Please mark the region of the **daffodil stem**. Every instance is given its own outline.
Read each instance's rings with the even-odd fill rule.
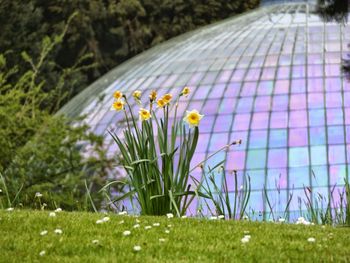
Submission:
[[[224,146],[212,154],[210,155],[202,161],[193,167],[189,172],[190,173],[195,169],[198,167],[199,167],[203,164],[208,160],[220,152],[224,150],[225,150],[229,149],[232,145],[241,144],[241,140],[238,140]]]

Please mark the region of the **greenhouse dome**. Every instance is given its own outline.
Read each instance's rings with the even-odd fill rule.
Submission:
[[[323,22],[314,11],[314,5],[309,3],[278,1],[266,1],[270,3],[249,12],[182,35],[148,50],[117,67],[94,83],[62,108],[60,112],[70,116],[87,115],[86,121],[96,134],[104,135],[111,154],[116,154],[117,148],[108,132],[108,128],[121,133],[123,114],[110,110],[114,91],[119,90],[130,96],[134,90],[142,90],[142,101],[146,102],[151,89],[161,94],[168,93],[177,94],[187,85],[191,90],[189,97],[180,99],[178,116],[183,116],[186,110],[196,109],[205,116],[200,123],[200,137],[193,164],[198,163],[222,147],[235,140],[242,139],[242,145],[233,146],[209,159],[207,164],[212,165],[226,158],[225,169],[229,172],[237,169],[239,178],[249,174],[251,178],[250,208],[255,211],[266,211],[266,200],[262,195],[262,189],[266,187],[276,210],[284,211],[289,194],[294,193],[290,209],[298,210],[298,196],[304,195],[304,187],[309,187],[315,192],[326,195],[334,185],[342,186],[349,173],[350,149],[350,84],[343,75],[341,68],[342,58],[346,56],[350,39],[350,26],[343,24]],[[233,190],[233,176],[228,176],[229,190]],[[201,172],[196,170],[194,177],[200,178]],[[135,103],[134,107],[135,113],[139,106]]]

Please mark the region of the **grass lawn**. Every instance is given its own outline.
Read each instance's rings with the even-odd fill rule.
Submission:
[[[76,212],[72,213],[65,212],[57,213],[55,217],[50,217],[49,212],[23,211],[16,210],[11,212],[0,210],[0,262],[350,262],[350,228],[343,228],[267,223],[226,221],[195,219],[181,219],[162,217],[137,217],[109,214],[110,221],[96,225],[96,221],[103,218],[104,214]],[[249,242],[243,244],[241,240],[248,231],[251,237]],[[141,251],[134,251],[134,245],[140,245]],[[127,230],[132,232],[127,237],[122,234]],[[53,233],[57,229],[62,229],[62,234]],[[315,238],[315,242],[308,242],[309,237]],[[40,235],[43,230],[47,231],[47,235]],[[44,250],[45,254],[41,257],[39,253]],[[140,228],[134,228],[134,224],[139,224]],[[144,226],[153,226],[146,230]],[[98,239],[98,244],[92,241]],[[160,223],[154,227],[153,223]]]

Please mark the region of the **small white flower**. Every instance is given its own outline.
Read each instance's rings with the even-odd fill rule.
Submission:
[[[165,231],[166,234],[169,234],[170,232],[167,228]]]
[[[105,222],[102,220],[98,220],[97,219],[96,224],[101,224]]]
[[[324,225],[322,225],[321,228],[324,229],[327,227]]]
[[[141,247],[139,245],[135,245],[133,248],[134,251],[136,252],[141,251]]]
[[[131,233],[131,231],[127,230],[123,232],[123,236],[129,236]]]
[[[185,219],[188,217],[185,215],[184,215],[180,218]]]
[[[135,228],[139,228],[141,226],[138,224],[136,224],[132,227]]]
[[[160,226],[160,223],[153,223],[153,226],[157,227]]]
[[[250,239],[245,237],[244,236],[241,240],[241,243],[248,243]]]
[[[43,236],[48,234],[48,231],[46,230],[44,230],[40,232],[40,235]]]
[[[110,218],[108,217],[103,217],[102,220],[104,222],[106,222],[110,221]]]
[[[166,215],[168,219],[173,218],[175,216],[171,213],[167,213]]]
[[[165,239],[163,238],[159,238],[159,242],[165,242]]]
[[[251,231],[246,230],[242,233],[247,234],[251,233],[249,232]]]
[[[142,222],[138,219],[134,220],[137,222],[135,223],[139,223]]]
[[[312,243],[316,241],[316,239],[312,237],[311,237],[307,239],[307,241]]]
[[[93,245],[94,244],[98,244],[99,242],[99,240],[95,239],[96,240],[92,240]]]
[[[144,229],[147,230],[152,228],[152,226],[145,226]]]
[[[243,220],[249,220],[249,217],[246,215],[244,215],[243,218]]]
[[[1,188],[0,191],[1,194],[3,192]]]
[[[296,222],[296,224],[310,225],[311,223],[308,221],[304,219],[306,218],[302,217],[299,217]]]
[[[215,216],[212,216],[208,219],[211,220],[216,220],[219,219]]]
[[[60,229],[55,229],[54,232],[56,234],[60,235],[64,232]]]
[[[218,219],[224,219],[226,217],[224,215],[220,215],[219,214]]]
[[[49,215],[49,217],[56,217],[56,213],[54,212],[50,212]]]
[[[9,212],[14,211],[14,209],[15,208],[10,207],[5,210]]]
[[[284,223],[285,222],[285,218],[280,218],[277,220],[281,223]]]
[[[44,256],[46,253],[45,249],[44,251],[43,249],[39,254],[40,256]]]
[[[35,197],[38,198],[42,197],[43,196],[40,192],[36,192]]]
[[[121,211],[123,212],[119,212],[118,215],[127,215],[127,211]]]
[[[58,213],[63,211],[62,210],[61,208],[57,208],[54,212]]]
[[[249,235],[245,235],[244,238],[250,239],[252,237]]]
[[[170,228],[173,226],[170,224],[168,224],[167,227]]]
[[[119,224],[124,224],[124,220],[122,220],[117,223]]]

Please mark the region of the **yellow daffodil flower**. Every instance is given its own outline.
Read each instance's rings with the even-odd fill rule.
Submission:
[[[150,93],[149,97],[151,101],[152,102],[156,100],[157,96],[157,92],[154,90]]]
[[[165,94],[162,98],[164,100],[165,104],[169,104],[172,98],[172,95],[168,93],[169,94]]]
[[[140,121],[145,121],[151,118],[151,116],[150,111],[147,110],[143,108],[140,108],[139,113],[139,117]]]
[[[188,123],[191,128],[198,126],[200,121],[204,116],[205,115],[200,115],[198,111],[197,110],[194,110],[190,111],[186,111],[186,116],[184,117],[184,121]]]
[[[190,91],[189,87],[184,87],[181,93],[181,95],[183,95],[187,97],[190,92]]]
[[[141,96],[141,91],[137,90],[133,92],[132,96],[133,96],[135,100],[140,100]]]
[[[164,100],[163,99],[159,99],[157,102],[157,107],[159,108],[163,108],[166,104]]]
[[[118,91],[114,92],[113,97],[118,100],[122,98],[123,94],[121,93],[123,92]]]
[[[119,100],[115,101],[112,105],[111,110],[113,110],[120,111],[124,109],[124,104],[125,104],[122,100]]]

